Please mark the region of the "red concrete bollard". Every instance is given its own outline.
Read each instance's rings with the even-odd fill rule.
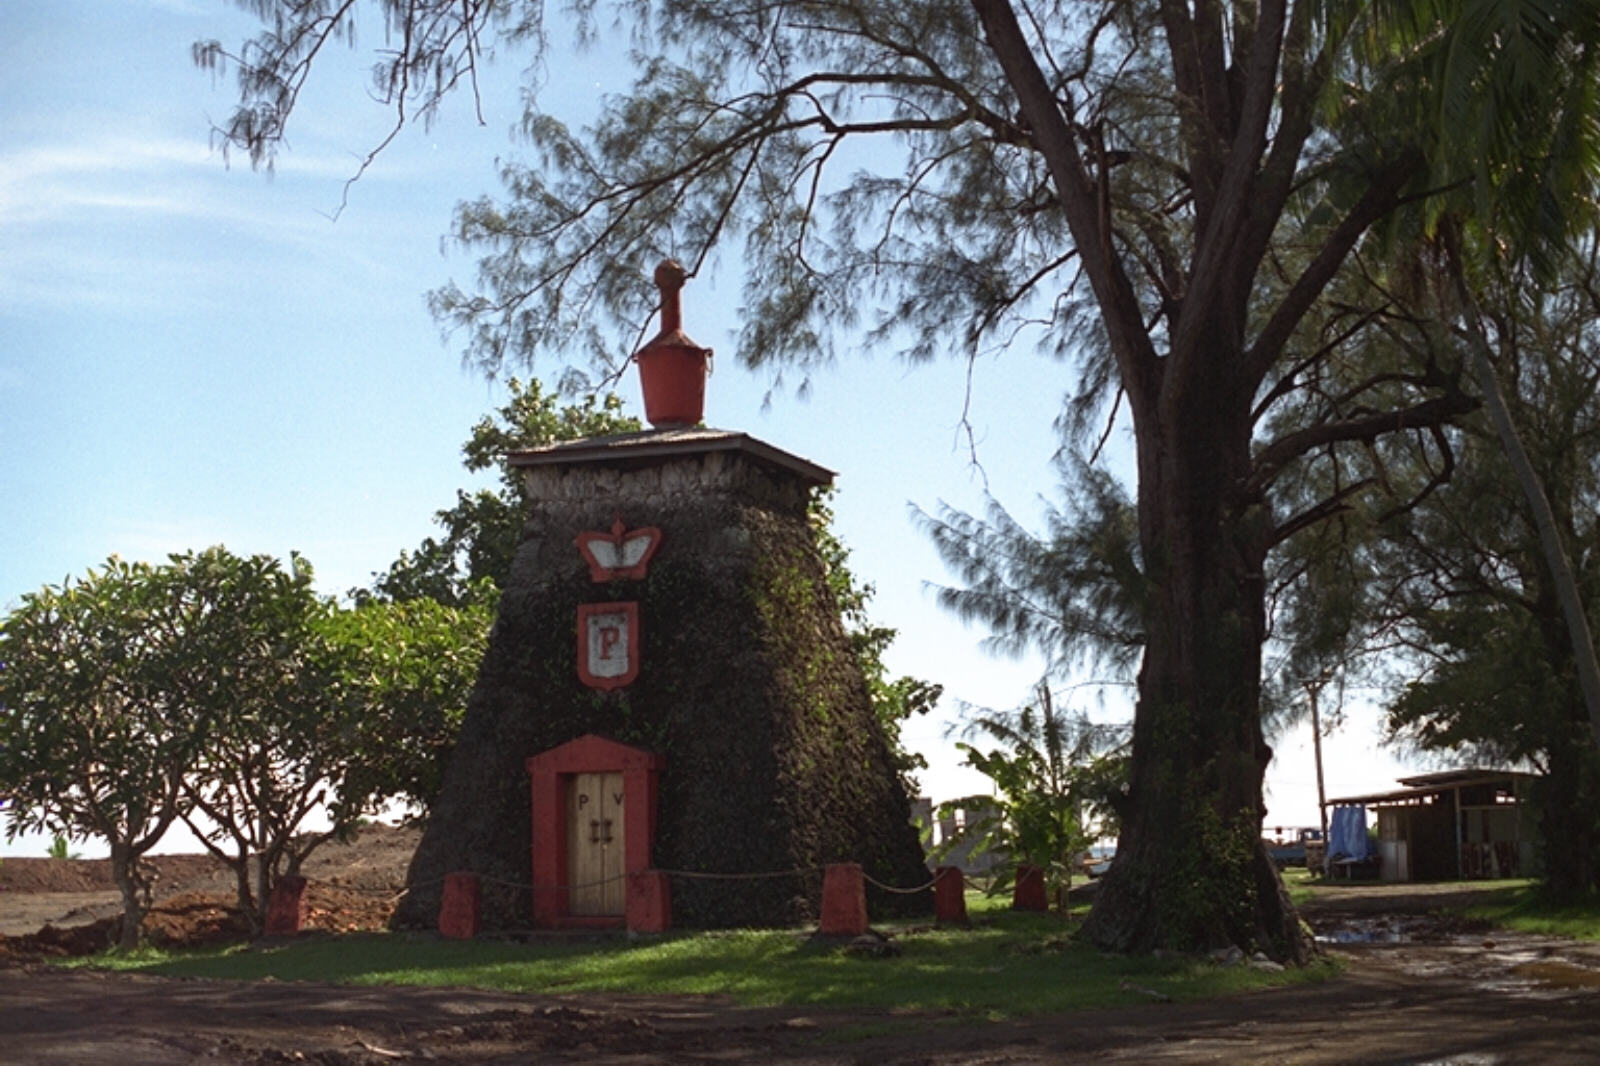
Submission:
[[[646,870],[627,874],[625,906],[626,927],[630,933],[663,933],[671,928],[670,880],[667,874],[658,870]]]
[[[864,934],[868,927],[862,866],[855,863],[828,864],[825,871],[820,926],[819,931],[822,935],[839,936],[858,936]]]
[[[1036,911],[1043,912],[1049,910],[1043,868],[1022,863],[1017,868],[1012,907],[1013,910]]]
[[[442,937],[457,939],[471,939],[477,935],[480,928],[482,897],[480,880],[476,874],[468,872],[456,872],[445,876],[437,929]]]
[[[935,871],[934,894],[936,922],[968,924],[969,920],[964,899],[965,888],[963,872],[957,866],[941,866]]]
[[[289,875],[280,878],[271,891],[264,932],[267,937],[294,936],[300,932],[303,920],[303,897],[307,882],[303,876]]]

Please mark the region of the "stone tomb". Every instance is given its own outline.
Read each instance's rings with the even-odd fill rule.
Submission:
[[[530,803],[530,760],[589,735],[652,760],[658,794],[651,840],[626,839],[628,862],[671,871],[672,924],[695,926],[771,925],[812,921],[818,916],[824,863],[859,862],[867,876],[870,914],[927,913],[930,896],[882,893],[871,881],[909,888],[929,880],[909,808],[840,620],[808,519],[809,493],[831,481],[831,472],[741,433],[683,427],[565,443],[512,456],[527,477],[531,508],[486,656],[439,796],[412,864],[398,925],[433,927],[445,874],[470,870],[481,877],[483,928],[560,924],[566,918],[621,923],[616,895],[594,894],[572,880],[572,864],[607,861],[572,851],[577,836],[604,846],[608,819],[615,841],[619,822],[571,797],[603,792],[606,780],[556,771],[544,794],[563,796],[563,814],[540,814],[567,835],[531,859],[537,792]]]

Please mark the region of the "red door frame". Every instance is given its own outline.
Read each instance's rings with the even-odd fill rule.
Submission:
[[[587,734],[528,759],[525,765],[530,778],[532,825],[531,853],[533,894],[532,915],[535,926],[591,925],[622,926],[625,917],[580,917],[571,915],[568,906],[567,784],[576,773],[620,773],[623,779],[624,873],[630,875],[650,869],[656,823],[658,780],[664,757],[593,734]]]

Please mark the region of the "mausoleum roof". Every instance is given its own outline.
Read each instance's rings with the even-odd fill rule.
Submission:
[[[508,453],[510,466],[523,468],[552,465],[571,465],[592,464],[629,469],[655,465],[677,458],[716,452],[738,452],[765,465],[793,475],[808,484],[818,486],[831,484],[835,475],[833,471],[741,432],[702,427],[654,429],[570,441]]]

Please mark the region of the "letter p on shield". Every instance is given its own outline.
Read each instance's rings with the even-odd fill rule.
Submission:
[[[639,640],[638,606],[636,602],[599,603],[578,606],[577,634],[578,674],[585,685],[604,690],[622,687],[632,682],[637,677]]]

